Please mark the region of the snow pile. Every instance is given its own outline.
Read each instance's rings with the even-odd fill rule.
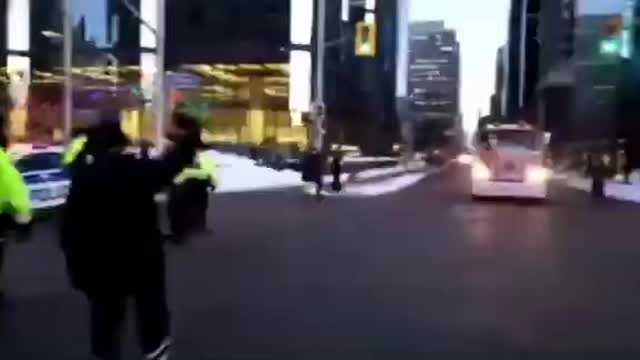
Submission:
[[[640,185],[640,171],[636,170],[630,175],[629,179],[632,184],[636,184]]]
[[[640,203],[640,184],[631,184],[633,185],[612,182],[608,182],[605,188],[605,193],[608,197],[620,200],[629,201]]]
[[[613,181],[607,181],[605,188],[605,195],[610,198],[625,201],[637,202],[640,203],[640,184],[638,183],[626,184]],[[591,191],[591,187],[592,183],[591,179],[580,176],[574,174],[567,177],[567,182],[568,186],[583,191]]]
[[[216,162],[218,169],[218,187],[215,192],[224,193],[267,190],[302,186],[301,174],[292,170],[287,170],[279,171],[266,167],[257,166],[254,160],[234,154],[226,153],[222,153],[214,150],[210,150],[203,153],[204,156],[211,156]]]

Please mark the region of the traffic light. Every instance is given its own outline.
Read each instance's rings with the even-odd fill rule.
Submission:
[[[622,43],[621,39],[617,38],[613,38],[609,39],[601,40],[600,45],[600,53],[604,55],[613,55],[620,54],[621,52],[622,47]]]
[[[605,38],[600,41],[600,53],[603,55],[620,55],[622,50],[622,36],[623,26],[621,17],[617,16],[610,18],[605,25],[604,34]]]
[[[356,24],[355,52],[356,56],[369,57],[375,57],[376,53],[376,45],[377,31],[375,23],[367,22],[360,22]]]

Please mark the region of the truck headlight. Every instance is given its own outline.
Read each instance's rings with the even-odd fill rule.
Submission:
[[[541,183],[545,182],[550,179],[551,175],[551,170],[548,169],[541,166],[527,166],[525,173],[525,178],[527,182],[534,183]]]
[[[472,179],[477,180],[488,180],[492,177],[491,171],[482,161],[478,160],[477,160],[473,162],[471,170],[472,178]]]

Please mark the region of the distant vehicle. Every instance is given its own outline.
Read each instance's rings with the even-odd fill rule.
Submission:
[[[502,124],[495,126],[491,125],[479,130],[474,142],[475,150],[471,160],[471,193],[474,198],[489,197],[500,197],[546,199],[548,195],[548,183],[553,172],[544,166],[546,148],[550,139],[550,134],[542,132],[527,124]]]
[[[69,190],[70,184],[70,180],[62,165],[62,157],[63,149],[59,147],[34,147],[30,149],[14,152],[12,155],[15,160],[16,167],[23,176],[30,191],[31,201],[33,209],[38,210],[54,208],[59,206],[65,203]]]

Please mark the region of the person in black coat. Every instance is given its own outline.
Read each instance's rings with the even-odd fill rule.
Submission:
[[[588,166],[587,166],[589,175],[592,179],[591,194],[594,199],[601,199],[605,197],[605,182],[607,174],[606,166],[603,160],[603,153],[595,151],[589,155],[588,160]]]
[[[197,134],[179,128],[172,132],[176,144],[159,159],[142,158],[125,152],[128,141],[120,129],[117,119],[109,119],[101,125],[90,130],[85,148],[70,166],[71,186],[69,195],[63,211],[60,231],[62,248],[72,286],[85,294],[89,302],[91,323],[91,350],[98,359],[110,360],[119,358],[118,340],[125,317],[127,298],[135,300],[140,344],[148,359],[165,359],[170,344],[169,331],[169,315],[165,292],[165,263],[162,239],[158,226],[154,195],[170,184],[173,178],[194,158]]]
[[[337,151],[332,158],[331,168],[333,177],[332,188],[335,192],[340,192],[342,189],[341,177],[342,171],[342,155]]]
[[[320,201],[323,197],[322,192],[324,185],[323,178],[325,169],[325,165],[326,161],[324,155],[319,151],[314,149],[306,155],[303,161],[303,167],[302,178],[304,182],[313,182],[316,186],[316,198]]]

